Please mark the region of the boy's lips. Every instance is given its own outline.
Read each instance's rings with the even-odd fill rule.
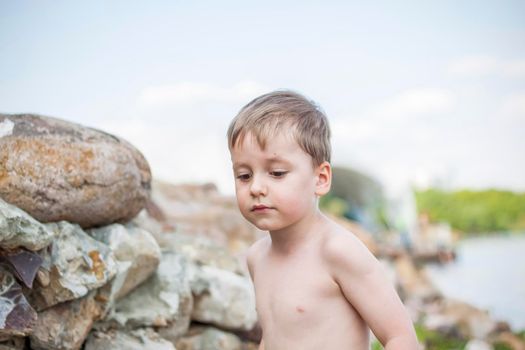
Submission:
[[[263,211],[269,209],[271,209],[271,207],[261,204],[257,204],[252,206],[251,211]]]

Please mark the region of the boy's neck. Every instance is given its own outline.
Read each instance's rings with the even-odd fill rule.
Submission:
[[[271,239],[271,250],[275,253],[281,255],[289,255],[306,244],[319,237],[324,225],[322,224],[326,223],[327,219],[318,209],[306,217],[299,222],[282,230],[269,232]]]

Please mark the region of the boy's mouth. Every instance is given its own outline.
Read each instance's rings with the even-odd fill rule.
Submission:
[[[251,211],[263,211],[268,209],[272,209],[271,208],[265,205],[261,204],[256,204],[258,205],[253,205],[251,209]]]

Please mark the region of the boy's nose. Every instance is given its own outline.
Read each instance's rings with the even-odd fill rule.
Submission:
[[[260,177],[253,176],[250,188],[250,193],[251,191],[252,196],[257,196],[266,195],[267,193],[267,188],[266,186]]]

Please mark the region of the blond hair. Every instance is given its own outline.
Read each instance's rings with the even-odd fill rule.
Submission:
[[[295,92],[286,90],[287,91],[276,91],[265,94],[256,98],[243,107],[232,121],[227,132],[229,146],[230,150],[243,141],[244,137],[249,133],[253,134],[260,146],[264,149],[268,138],[284,130],[290,130],[295,140],[304,151],[312,157],[314,165],[319,165],[325,161],[330,162],[331,155],[330,132],[328,121],[324,113],[316,103]]]

